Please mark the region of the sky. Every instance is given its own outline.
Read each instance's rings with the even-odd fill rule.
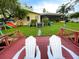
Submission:
[[[33,7],[33,11],[40,13],[42,13],[44,8],[47,9],[45,10],[51,13],[56,13],[56,11],[58,8],[60,6],[64,3],[66,3],[70,1],[71,0],[19,0],[21,4],[25,4],[23,5],[27,4],[28,6],[32,6]],[[75,7],[75,12],[79,11],[79,5],[78,3]],[[71,12],[73,12],[72,10]]]

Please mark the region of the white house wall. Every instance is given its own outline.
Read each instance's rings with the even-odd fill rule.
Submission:
[[[37,19],[37,22],[40,23],[40,15],[38,14],[32,13],[28,13],[30,14],[26,15],[30,17],[30,21],[33,20]]]
[[[70,19],[70,21],[77,22],[79,22],[79,18],[74,18]]]

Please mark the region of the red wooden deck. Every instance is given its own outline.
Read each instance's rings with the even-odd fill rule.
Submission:
[[[12,45],[6,49],[5,48],[4,52],[1,52],[0,55],[0,59],[12,59],[12,58],[17,51],[21,49],[24,45],[24,43],[25,39],[23,38],[24,39],[20,39]],[[49,39],[48,41],[49,37],[50,36],[46,37],[36,37],[37,41],[37,45],[39,46],[41,53],[41,59],[48,59],[47,52],[47,47],[49,43]],[[68,40],[65,39],[63,39],[61,40],[63,45],[74,52],[79,56],[79,47],[75,46],[72,42],[67,39]],[[68,52],[64,49],[62,47],[63,56],[67,59],[73,59],[71,55],[68,53],[70,52]],[[20,55],[18,59],[23,59],[25,55],[25,50],[23,50],[23,51]]]

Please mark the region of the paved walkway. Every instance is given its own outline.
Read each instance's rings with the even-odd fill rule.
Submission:
[[[38,31],[37,35],[40,36],[41,36],[42,33],[41,29],[38,29]]]

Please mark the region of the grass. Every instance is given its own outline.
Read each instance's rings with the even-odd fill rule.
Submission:
[[[67,22],[67,28],[68,28],[79,31],[79,23],[73,23],[69,22],[68,24]]]
[[[26,36],[32,36],[30,35],[35,36],[37,36],[38,30],[38,28],[37,27],[33,27],[24,26],[20,27],[10,29],[4,30],[3,31],[4,35],[5,33],[9,33],[15,31],[16,30],[20,30],[20,32],[21,32]],[[47,35],[45,36],[49,35],[52,35],[57,33],[60,29],[60,28],[64,26],[64,23],[62,22],[57,22],[59,23],[55,23],[50,26],[47,26],[40,28],[42,32],[41,36],[42,35]],[[74,30],[78,30],[79,32],[79,23],[74,23],[68,22],[66,25],[66,27]]]
[[[31,27],[23,26],[21,27],[13,28],[11,29],[3,30],[4,35],[6,33],[10,33],[15,31],[18,30],[24,34],[26,36],[32,36],[30,35],[35,36],[37,35],[37,30],[39,29],[35,27]]]
[[[55,23],[51,26],[42,27],[41,29],[42,31],[42,35],[51,35],[55,34],[59,31],[62,26],[63,28],[64,23]]]

